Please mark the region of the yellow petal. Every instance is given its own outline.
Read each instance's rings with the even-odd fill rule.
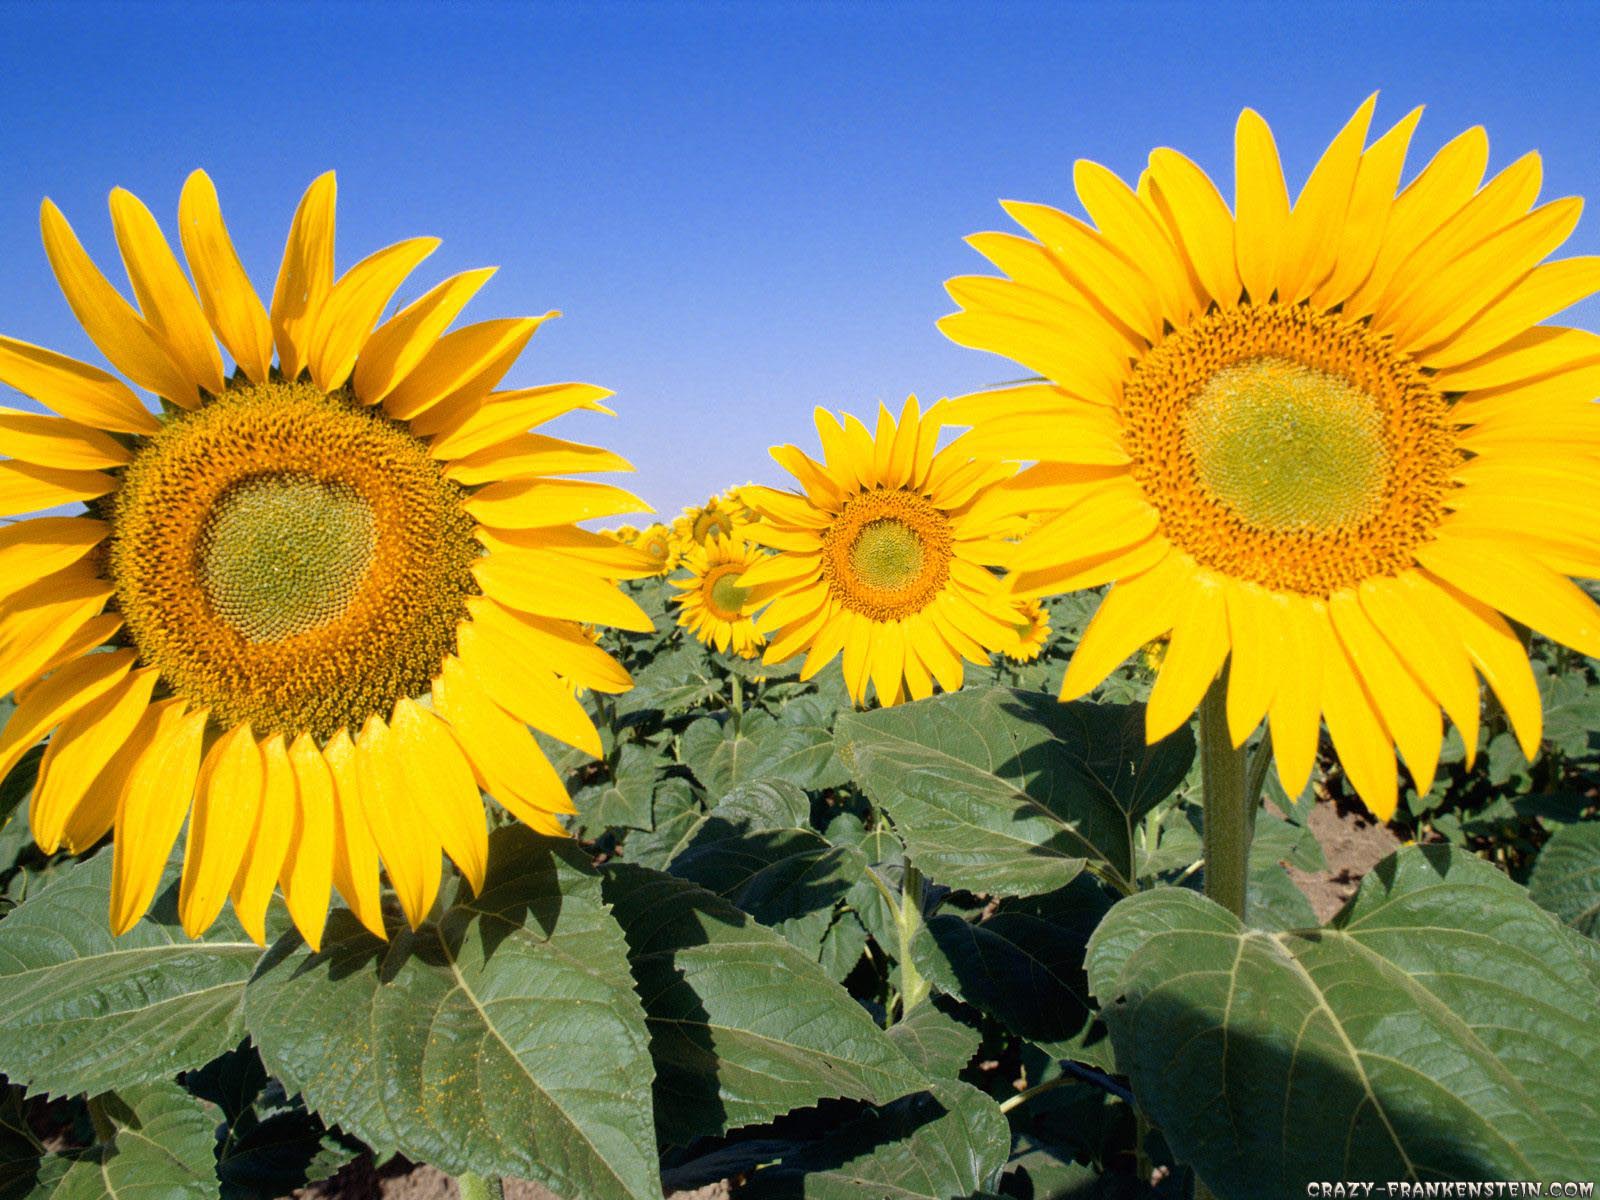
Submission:
[[[441,243],[436,237],[414,238],[377,251],[352,267],[333,285],[313,319],[308,334],[308,358],[313,380],[322,391],[333,392],[347,381],[365,341],[405,277]]]
[[[1117,581],[1101,604],[1072,657],[1063,680],[1060,699],[1074,700],[1088,693],[1140,646],[1171,630],[1180,610],[1180,599],[1193,584],[1194,564],[1187,556],[1174,551],[1145,573]]]
[[[57,417],[0,407],[0,445],[11,457],[39,466],[69,470],[87,470],[124,465],[132,460],[132,453],[108,434]]]
[[[279,880],[287,908],[296,926],[312,950],[319,952],[326,921],[333,875],[335,814],[334,783],[332,773],[313,740],[302,732],[290,746],[288,754],[295,781],[297,802],[286,855]]]
[[[660,573],[660,563],[642,551],[604,536],[568,525],[510,529],[495,529],[479,526],[473,535],[487,550],[536,550],[553,563],[572,565],[583,571],[613,580],[649,577]]]
[[[1236,125],[1235,150],[1236,264],[1243,284],[1253,303],[1265,303],[1276,289],[1281,265],[1289,249],[1290,206],[1277,148],[1269,126],[1254,110],[1243,109]]]
[[[410,927],[415,931],[426,918],[435,901],[441,881],[441,845],[437,834],[424,818],[425,796],[418,796],[418,789],[426,786],[424,780],[410,776],[391,728],[375,715],[368,718],[357,741],[356,766],[370,831]]]
[[[1343,589],[1329,598],[1329,610],[1335,631],[1382,722],[1402,753],[1419,795],[1426,795],[1432,785],[1438,762],[1442,733],[1438,705],[1422,683],[1393,651],[1362,607],[1354,590]]]
[[[1171,543],[1163,536],[1158,535],[1124,548],[1083,558],[1073,558],[1061,563],[1011,575],[1008,579],[1008,587],[1014,599],[1031,598],[1079,590],[1137,576],[1154,567],[1172,552]]]
[[[341,728],[323,749],[323,756],[331,771],[336,793],[332,882],[358,920],[377,937],[387,939],[382,909],[378,850],[369,828],[360,787],[354,746],[345,730]]]
[[[1236,583],[1227,591],[1227,617],[1231,654],[1226,700],[1226,712],[1232,745],[1241,747],[1267,712],[1285,676],[1285,667],[1289,665],[1288,679],[1296,679],[1292,665],[1283,662],[1283,601],[1275,594],[1250,583]]]
[[[1296,797],[1304,788],[1316,759],[1321,723],[1323,640],[1324,627],[1331,637],[1325,603],[1297,595],[1277,595],[1281,633],[1281,668],[1288,686],[1279,686],[1268,710],[1276,770],[1286,795]]]
[[[265,944],[265,919],[272,895],[287,853],[297,806],[296,782],[282,734],[274,734],[259,745],[263,774],[261,801],[247,849],[231,889],[235,912],[246,933],[258,944]]]
[[[261,754],[249,725],[240,725],[228,730],[215,741],[201,763],[195,787],[195,800],[189,826],[180,887],[179,913],[186,935],[197,938],[218,916],[247,852],[258,820],[263,788],[263,768]]]
[[[396,419],[413,420],[453,396],[464,393],[475,399],[487,395],[510,367],[542,321],[555,314],[544,317],[499,319],[469,325],[443,336],[431,346],[417,365],[383,400],[385,410]]]
[[[591,385],[566,383],[549,385],[493,395],[479,408],[430,442],[430,454],[436,459],[465,461],[477,457],[487,460],[520,435],[529,436],[525,431],[557,415],[579,407],[608,411],[598,402],[612,394],[609,390]],[[617,466],[579,466],[579,470],[633,470],[624,460],[616,458]],[[544,442],[573,446],[545,438]],[[582,446],[596,455],[605,453]],[[507,470],[503,474],[527,473]]]
[[[149,908],[193,797],[208,710],[185,711],[185,702],[173,698],[151,707],[142,722],[151,726],[148,748],[140,755],[125,782],[116,815],[110,909],[110,922],[113,934],[125,934]]]
[[[537,831],[550,836],[566,836],[566,831],[553,814],[577,811],[560,778],[539,749],[528,729],[488,699],[457,659],[447,657],[440,676],[434,680],[434,703],[466,754],[468,762],[483,789],[492,795],[508,812]]]
[[[115,814],[124,773],[112,772],[97,791],[95,785],[119,752],[126,748],[134,755],[143,747],[132,737],[147,709],[156,678],[153,669],[133,672],[64,720],[46,747],[29,810],[30,826],[36,843],[47,854],[55,852],[65,840],[69,849],[87,847],[88,842],[77,843],[65,835],[79,809],[91,809],[80,827],[109,828]]]
[[[937,327],[946,337],[960,345],[1001,354],[1015,360],[1076,396],[1101,404],[1112,404],[1120,397],[1121,385],[1127,374],[1126,355],[1097,336],[1096,322],[1076,322],[1065,330],[1046,321],[1024,319],[983,310],[955,313],[940,319]]]
[[[1452,628],[1485,681],[1491,686],[1512,726],[1525,757],[1531,761],[1538,752],[1542,729],[1542,712],[1540,696],[1523,645],[1511,628],[1493,609],[1443,581],[1420,576],[1419,587],[1434,594],[1426,609],[1435,620],[1445,622]]]
[[[1210,296],[1225,307],[1233,307],[1240,299],[1241,281],[1235,262],[1235,229],[1233,217],[1214,184],[1201,168],[1176,150],[1161,147],[1150,154],[1150,171],[1158,204],[1164,205],[1170,224],[1176,230],[1179,246]]]
[[[1155,531],[1159,522],[1159,513],[1144,497],[1143,491],[1131,479],[1104,486],[1067,511],[1054,516],[1026,535],[1012,561],[1013,568],[1020,573],[1047,568],[1065,558],[1078,560],[1122,550],[1145,540]]]
[[[1436,616],[1433,610],[1440,602],[1439,594],[1411,570],[1392,576],[1378,576],[1363,582],[1358,592],[1362,608],[1399,657],[1438,701],[1460,730],[1466,750],[1466,765],[1470,769],[1476,756],[1480,715],[1480,698],[1477,680],[1462,641],[1451,634],[1449,625]]]
[[[1138,195],[1104,166],[1085,160],[1074,163],[1074,183],[1079,199],[1105,241],[1125,259],[1140,264],[1158,298],[1161,316],[1180,324],[1193,315],[1196,299],[1189,288],[1186,268],[1161,223]]]
[[[14,460],[0,461],[0,516],[12,516],[85,501],[108,494],[116,489],[117,483],[113,477],[97,471],[69,470],[39,466]]]
[[[0,336],[0,381],[76,422],[113,432],[152,433],[160,429],[160,422],[143,405],[133,391],[110,374],[57,353],[20,341]]]
[[[1396,768],[1392,743],[1370,695],[1328,620],[1319,623],[1322,636],[1322,703],[1329,734],[1347,777],[1366,807],[1384,822],[1394,814],[1398,802]]]
[[[1147,341],[1155,341],[1161,332],[1163,315],[1159,293],[1141,269],[1091,227],[1065,213],[1047,206],[1002,200],[1002,206],[1008,214],[1054,253],[1061,270],[1078,285],[1078,289],[1087,297],[1099,300],[1116,319]]]
[[[520,655],[584,686],[606,693],[624,692],[633,685],[628,671],[604,650],[584,636],[574,623],[547,619],[505,608],[486,597],[468,597],[465,603],[473,622],[493,630],[503,639],[517,646]]]
[[[285,378],[296,379],[309,362],[309,330],[333,284],[336,190],[335,174],[329,171],[313,181],[301,199],[292,222],[272,301],[270,318],[281,370]]]
[[[1600,335],[1589,331],[1551,326],[1535,326],[1518,334],[1480,357],[1456,366],[1437,368],[1434,379],[1441,392],[1469,392],[1514,384],[1560,370],[1571,364],[1600,357]]]
[[[811,679],[840,653],[851,625],[852,613],[830,600],[827,605],[825,618],[809,648],[798,677],[803,681]],[[786,653],[780,658],[769,644],[763,662],[772,663],[791,657],[793,653]]]
[[[85,623],[98,614],[112,594],[111,584],[93,576],[63,579],[51,575],[14,594],[0,612],[0,695],[4,695],[35,676],[53,656]]]
[[[651,632],[654,627],[648,615],[611,582],[599,576],[569,567],[554,572],[551,557],[532,551],[503,551],[489,554],[473,563],[471,571],[485,594],[509,607],[539,616],[609,625],[637,632]]]
[[[903,622],[891,621],[878,624],[869,646],[868,671],[881,704],[889,705],[902,689],[905,667],[905,640]]]
[[[502,480],[478,489],[462,504],[466,511],[483,524],[507,528],[553,526],[632,513],[655,511],[640,498],[620,488],[589,481],[532,478]]]
[[[502,635],[499,625],[462,622],[457,631],[457,655],[491,698],[519,720],[597,759],[604,754],[599,735],[583,708],[549,668],[527,655],[520,641]]]
[[[1313,170],[1290,215],[1287,242],[1278,277],[1278,294],[1280,303],[1295,302],[1306,298],[1333,270],[1376,96],[1367,99],[1333,140]]]
[[[458,745],[441,720],[409,699],[403,698],[397,703],[391,731],[400,759],[417,778],[427,778],[429,786],[427,800],[419,807],[445,852],[461,871],[475,894],[482,890],[487,868],[487,829],[481,796],[472,772]]]
[[[467,486],[486,484],[500,479],[605,472],[630,472],[634,469],[629,462],[613,452],[597,447],[527,432],[451,462],[444,469],[445,476]]]
[[[131,380],[151,391],[187,408],[198,402],[195,384],[175,362],[166,339],[129,306],[92,263],[60,211],[47,199],[41,205],[41,226],[46,251],[58,282],[81,325],[106,357]]]
[[[1331,274],[1312,293],[1313,306],[1324,309],[1339,303],[1367,278],[1376,260],[1396,199],[1396,194],[1408,145],[1423,110],[1418,106],[1362,153]]]
[[[1542,264],[1529,272],[1439,347],[1428,351],[1423,366],[1441,368],[1462,364],[1487,353],[1533,325],[1554,315],[1600,290],[1600,255],[1564,259]]]
[[[272,327],[264,307],[242,265],[222,217],[216,189],[204,171],[195,170],[186,180],[179,201],[180,238],[205,316],[219,340],[248,378],[257,383],[266,382],[270,375],[273,347]]]
[[[15,690],[16,701],[20,704],[42,684],[42,677],[68,664],[102,649],[108,641],[121,630],[123,623],[121,614],[103,613],[86,622],[24,683]]]
[[[812,504],[826,511],[836,513],[846,497],[846,491],[824,471],[821,465],[794,445],[771,447],[769,455],[798,481]]]
[[[452,276],[431,289],[376,329],[363,346],[354,371],[353,383],[357,397],[365,404],[377,404],[419,364],[424,356],[468,302],[495,272],[496,268],[483,268]]]
[[[1174,731],[1187,720],[1216,676],[1228,654],[1229,638],[1224,589],[1216,578],[1198,572],[1186,588],[1180,611],[1173,620],[1169,645],[1147,703],[1145,729],[1147,742],[1154,743]]]
[[[116,238],[143,318],[160,333],[173,363],[190,383],[189,401],[197,388],[215,395],[223,390],[222,358],[202,308],[177,260],[150,211],[126,189],[116,188],[110,193],[110,208]]]
[[[1439,538],[1415,549],[1415,558],[1427,571],[1465,593],[1554,639],[1593,657],[1600,656],[1600,608],[1576,585],[1505,543],[1504,537],[1476,538],[1461,533],[1448,538]]]
[[[78,563],[110,534],[110,526],[104,522],[82,517],[42,517],[0,526],[0,586],[0,593],[8,595],[37,580]]]
[[[123,679],[136,657],[136,651],[126,649],[103,654],[89,655],[64,665],[18,701],[16,708],[0,730],[0,780],[10,773],[26,752],[57,725],[106,693]]]

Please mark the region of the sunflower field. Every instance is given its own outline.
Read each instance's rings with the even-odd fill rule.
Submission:
[[[1185,155],[1159,148],[1132,183],[1086,161],[1074,173],[1083,219],[1046,204],[1006,203],[1019,230],[968,239],[997,272],[952,279],[948,338],[1013,360],[1021,379],[964,397],[825,411],[772,452],[783,486],[737,485],[667,522],[620,526],[649,506],[602,476],[629,464],[547,425],[611,397],[587,382],[499,388],[546,315],[457,320],[490,272],[465,271],[393,304],[437,240],[401,241],[334,273],[336,180],[317,178],[298,206],[270,298],[246,277],[206,174],[182,188],[174,243],[140,199],[113,191],[110,217],[133,300],[110,283],[52,202],[40,212],[46,253],[68,304],[112,370],[0,336],[0,383],[43,407],[0,408],[0,1200],[311,1197],[356,1159],[430,1164],[473,1200],[531,1181],[568,1200],[654,1200],[673,1192],[831,1200],[1346,1197],[1363,1181],[1412,1197],[1443,1181],[1589,1186],[1600,1177],[1600,461],[1600,334],[1548,322],[1600,287],[1600,258],[1550,258],[1577,224],[1579,200],[1540,202],[1537,154],[1487,178],[1484,131],[1461,133],[1400,187],[1416,113],[1373,131],[1374,97],[1348,121],[1291,202],[1271,130],[1253,110],[1238,118],[1233,202]],[[1397,844],[1324,913],[1300,884],[1330,865],[1314,824],[1354,812]]]

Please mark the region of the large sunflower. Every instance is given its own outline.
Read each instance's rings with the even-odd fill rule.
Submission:
[[[737,582],[749,567],[769,556],[738,538],[713,537],[704,545],[691,545],[681,558],[687,577],[670,581],[680,592],[671,599],[680,606],[678,624],[692,631],[700,642],[714,646],[719,651],[731,650],[742,658],[754,658],[766,641],[751,617],[743,613],[748,594]]]
[[[1540,742],[1540,699],[1517,635],[1502,614],[1591,655],[1600,655],[1600,609],[1566,576],[1600,574],[1600,535],[1591,498],[1600,479],[1600,336],[1538,323],[1600,288],[1600,258],[1543,261],[1573,230],[1581,204],[1571,197],[1533,208],[1541,169],[1531,153],[1480,187],[1489,151],[1481,128],[1457,136],[1396,196],[1415,111],[1367,146],[1371,98],[1332,141],[1291,209],[1270,129],[1249,109],[1239,118],[1234,213],[1198,166],[1172,149],[1155,150],[1135,189],[1089,161],[1076,164],[1076,189],[1092,224],[1039,204],[1004,205],[1035,240],[988,232],[970,240],[1011,278],[956,278],[948,287],[963,310],[940,323],[952,340],[1012,357],[1048,380],[957,400],[951,419],[977,426],[967,443],[1002,458],[1037,461],[1018,485],[1059,514],[1029,537],[1017,560],[1016,590],[1032,596],[1116,581],[1076,652],[1063,684],[1063,699],[1082,695],[1144,642],[1172,633],[1148,709],[1147,734],[1159,738],[1187,717],[1227,661],[1227,720],[1236,746],[1269,714],[1277,768],[1290,795],[1307,781],[1323,717],[1357,792],[1383,818],[1396,808],[1395,743],[1422,792],[1437,768],[1441,706],[1476,746],[1480,701],[1474,667],[1497,693],[1528,755]]]
[[[42,204],[44,247],[69,304],[96,345],[134,384],[162,400],[157,413],[112,374],[32,345],[0,338],[0,380],[61,414],[3,413],[0,430],[0,515],[85,503],[89,515],[26,519],[0,531],[0,694],[17,689],[20,703],[0,736],[0,776],[50,732],[29,814],[40,847],[81,851],[115,829],[111,926],[122,933],[147,909],[186,816],[188,831],[179,909],[187,932],[205,930],[230,894],[244,927],[259,941],[275,884],[307,941],[318,944],[333,885],[362,922],[381,935],[380,860],[413,927],[428,913],[440,881],[442,848],[477,888],[485,872],[486,834],[480,787],[541,833],[559,834],[572,802],[526,725],[598,755],[597,732],[556,676],[613,693],[629,686],[628,674],[580,633],[580,619],[648,630],[650,621],[613,581],[652,570],[639,554],[571,524],[644,507],[623,490],[549,475],[627,467],[611,453],[525,431],[575,407],[599,408],[606,391],[581,383],[493,391],[544,317],[487,321],[444,332],[491,271],[448,278],[380,324],[394,292],[437,240],[403,241],[334,276],[334,176],[316,179],[296,211],[270,310],[255,295],[229,239],[210,179],[196,171],[179,201],[181,239],[195,290],[146,207],[120,188],[110,196],[114,229],[139,308],[131,307],[94,266],[54,204]],[[218,340],[238,367],[226,375]]]
[[[745,528],[744,535],[781,552],[742,575],[749,612],[769,604],[761,619],[763,629],[776,630],[763,660],[771,664],[808,652],[800,677],[807,680],[842,651],[844,676],[853,702],[864,704],[869,679],[884,706],[931,695],[935,679],[948,692],[961,687],[964,660],[987,664],[993,651],[1016,643],[1016,606],[990,567],[1004,566],[1013,547],[1006,539],[1020,528],[1014,500],[996,488],[1015,468],[972,460],[961,438],[936,453],[943,418],[938,405],[922,415],[914,398],[908,400],[898,421],[881,406],[875,435],[852,415],[840,422],[821,408],[814,415],[825,457],[819,464],[794,446],[775,447],[771,454],[802,485],[799,494],[750,485],[741,492],[760,520]]]

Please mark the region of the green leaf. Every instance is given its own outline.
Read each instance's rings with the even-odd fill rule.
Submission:
[[[245,984],[263,955],[226,911],[198,941],[184,935],[176,911],[178,866],[169,865],[151,912],[123,937],[113,938],[108,926],[111,854],[106,852],[61,870],[46,887],[0,921],[0,995],[5,996],[6,1018],[0,1025],[0,1071],[32,1090],[55,1094],[98,1093],[165,1078],[202,1065],[237,1043],[242,1036],[241,1006]]]
[[[702,647],[696,644],[682,646],[657,656],[643,669],[634,673],[634,687],[616,698],[615,711],[619,717],[651,710],[656,710],[668,715],[684,711],[720,693],[723,687]]]
[[[8,1200],[216,1200],[218,1191],[213,1151],[215,1116],[173,1082],[138,1085],[93,1100],[110,1129],[110,1140],[85,1149],[42,1156],[32,1164],[0,1164],[19,1168],[0,1176],[0,1197]]]
[[[910,858],[931,877],[950,886],[999,895],[1032,895],[1061,888],[1088,863],[1124,890],[1132,890],[1134,823],[1181,782],[1193,757],[1193,740],[1186,727],[1153,746],[1145,746],[1142,707],[1056,702],[1046,695],[997,689],[960,693],[862,714],[841,714],[835,729],[840,756],[873,800],[889,812],[906,843]]]
[[[809,790],[840,785],[849,777],[837,757],[830,729],[815,723],[809,710],[803,709],[791,720],[786,709],[783,721],[760,709],[746,712],[736,721],[702,717],[685,730],[680,743],[680,756],[711,795],[721,795],[742,784],[758,780],[787,782]]]
[[[607,767],[607,778],[579,789],[572,796],[578,808],[580,825],[595,834],[609,827],[649,829],[653,821],[653,800],[657,769],[665,759],[649,746],[632,742],[621,745],[615,765]]]
[[[627,835],[622,852],[628,862],[663,870],[671,860],[686,847],[707,817],[707,812],[695,788],[689,780],[681,778],[669,778],[661,781],[653,798],[654,827],[648,831],[636,830]]]
[[[923,1085],[918,1073],[855,1000],[825,977],[819,966],[775,934],[704,889],[673,877],[619,863],[605,873],[604,894],[628,939],[630,960],[645,1005],[656,1069],[655,1112],[661,1140],[682,1146],[697,1137],[768,1121],[792,1109],[838,1096],[884,1103]]]
[[[672,874],[696,882],[735,904],[760,922],[773,927],[815,960],[820,954],[823,939],[832,923],[834,908],[854,883],[865,877],[867,867],[861,852],[852,846],[832,846],[812,829],[801,827],[810,808],[807,795],[793,784],[763,783],[747,784],[724,797],[669,868]]]
[[[1180,1161],[1190,1162],[1218,1197],[1304,1196],[1307,1182],[1324,1179],[1581,1178],[1600,1160],[1600,1099],[1579,1063],[1600,1062],[1600,1024],[1593,1018],[1599,995],[1569,932],[1494,867],[1444,846],[1406,848],[1378,865],[1330,927],[1282,934],[1245,929],[1229,912],[1184,888],[1157,888],[1117,903],[1090,942],[1089,976],[1113,1036],[1119,1068]]]
[[[1529,880],[1529,895],[1533,900],[1587,936],[1600,938],[1600,821],[1587,821],[1558,827],[1539,853]]]
[[[340,911],[334,914],[320,955],[289,939],[275,947],[246,993],[246,1021],[269,1069],[325,1119],[368,1142],[380,1155],[397,1150],[454,1174],[470,1171],[540,1180],[564,1194],[604,1200],[660,1196],[650,1098],[652,1072],[644,1015],[627,968],[625,940],[602,900],[600,880],[573,845],[510,826],[491,835],[489,879],[476,899],[462,882],[441,916],[413,933],[398,927],[385,945]]]
[[[939,989],[979,1008],[1009,1029],[1057,1057],[1073,1058],[1111,1069],[1110,1048],[1102,1028],[1093,1027],[1095,1011],[1082,965],[1089,937],[1110,906],[1103,888],[1082,876],[1068,887],[1038,898],[1005,901],[987,919],[972,921],[948,913],[929,918],[912,944],[912,958],[920,972]]]
[[[980,1047],[981,1037],[978,1031],[941,1011],[933,1002],[921,1003],[889,1030],[889,1037],[922,1071],[928,1080],[954,1079],[968,1064]]]
[[[784,1158],[779,1165],[757,1171],[740,1194],[755,1200],[768,1197],[801,1197],[810,1200],[963,1200],[994,1186],[1007,1160],[1011,1142],[1009,1125],[993,1099],[965,1083],[947,1081],[831,1132],[826,1138]]]

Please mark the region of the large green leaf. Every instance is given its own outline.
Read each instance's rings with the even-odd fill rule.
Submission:
[[[1088,939],[1110,904],[1103,888],[1082,876],[1066,888],[1041,897],[1004,901],[994,913],[974,922],[950,913],[930,917],[912,944],[913,962],[936,987],[986,1012],[1011,1030],[1056,1056],[1077,1059],[1110,1069],[1112,1065],[1104,1028],[1094,1025],[1095,1011],[1082,965]]]
[[[941,1083],[831,1132],[826,1138],[784,1158],[780,1164],[756,1172],[741,1194],[755,1200],[771,1197],[838,1200],[963,1200],[994,1186],[1008,1158],[1011,1142],[1010,1127],[993,1099],[969,1085],[954,1081]]]
[[[1142,707],[1057,702],[1045,695],[991,687],[862,714],[841,714],[835,729],[840,756],[874,801],[889,812],[906,843],[911,859],[934,879],[950,886],[1003,895],[1034,895],[1063,887],[1088,863],[1124,890],[1132,890],[1134,823],[1182,781],[1193,755],[1193,740],[1186,727],[1153,746],[1145,746]]]
[[[604,893],[628,940],[631,964],[645,1005],[656,1069],[656,1125],[662,1140],[682,1146],[696,1137],[763,1122],[824,1099],[846,1097],[883,1104],[923,1085],[921,1076],[853,998],[827,978],[815,962],[745,914],[695,884],[620,863],[605,874]]]
[[[1558,827],[1540,851],[1529,880],[1529,895],[1541,906],[1555,913],[1582,933],[1600,939],[1600,821],[1585,821]]]
[[[1228,911],[1184,888],[1157,888],[1116,904],[1090,942],[1090,981],[1113,1035],[1118,1066],[1174,1151],[1221,1197],[1305,1196],[1309,1181],[1336,1179],[1586,1178],[1600,1157],[1600,1098],[1584,1065],[1600,1061],[1599,992],[1573,947],[1580,942],[1502,873],[1469,855],[1433,846],[1405,849],[1380,864],[1329,928],[1275,933],[1246,929]]]
[[[833,846],[813,829],[803,827],[810,807],[806,794],[793,784],[760,782],[745,785],[724,796],[669,867],[671,873],[704,886],[782,934],[814,959],[820,954],[823,939],[833,922],[835,906],[856,882],[864,878],[867,868],[862,852],[852,845]]]
[[[269,1069],[322,1116],[383,1152],[397,1150],[454,1174],[469,1171],[541,1180],[564,1195],[605,1200],[660,1196],[650,1098],[652,1072],[644,1016],[628,970],[626,942],[601,897],[600,880],[572,845],[511,826],[492,835],[489,879],[476,899],[463,882],[441,916],[413,933],[398,927],[387,946],[336,912],[319,955],[289,939],[275,948],[246,992],[246,1021]]]
[[[242,1036],[241,1006],[245,984],[262,956],[228,911],[197,941],[184,935],[176,911],[178,867],[170,865],[150,914],[122,937],[113,937],[108,927],[111,853],[103,853],[62,870],[46,887],[0,921],[0,996],[4,996],[4,1015],[0,1022],[0,1071],[32,1090],[56,1094],[95,1093],[170,1077],[185,1069],[198,1067],[236,1044]]]
[[[622,745],[614,763],[604,766],[604,777],[577,790],[572,797],[578,809],[580,823],[594,836],[610,826],[647,830],[653,823],[653,799],[657,769],[665,760],[659,753],[647,745],[630,742]]]
[[[213,1151],[216,1116],[176,1084],[165,1082],[135,1086],[93,1101],[106,1125],[106,1139],[87,1149],[42,1155],[31,1162],[0,1163],[0,1197],[4,1200],[216,1200],[218,1189]]]
[[[947,1014],[930,1001],[920,1004],[890,1029],[888,1036],[921,1069],[928,1080],[953,1079],[966,1067],[981,1045],[981,1035],[977,1030]]]

